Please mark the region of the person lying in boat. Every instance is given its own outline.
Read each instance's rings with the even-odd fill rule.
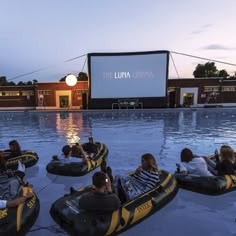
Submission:
[[[79,200],[79,203],[80,209],[93,212],[106,213],[111,212],[118,209],[120,207],[121,203],[117,195],[112,192],[112,189],[110,180],[108,175],[101,171],[99,171],[94,174],[92,178],[92,182],[94,186],[94,190],[88,193],[83,194]]]
[[[220,149],[220,156],[221,158],[217,163],[216,165],[217,175],[223,176],[221,175],[234,175],[236,174],[235,157],[233,148],[227,145],[222,145]]]
[[[182,149],[180,158],[181,160],[181,164],[176,163],[177,169],[177,173],[185,174],[189,174],[203,176],[210,176],[214,175],[208,170],[208,166],[204,156],[202,157],[194,155],[193,154],[191,150],[187,148],[183,148],[185,149]]]
[[[10,158],[17,157],[22,155],[21,148],[19,144],[16,140],[13,140],[9,142],[10,154]]]
[[[84,151],[88,154],[90,158],[93,158],[94,156],[97,152],[98,147],[97,146],[95,142],[94,141],[93,137],[91,136],[89,136],[88,141],[88,143],[85,143],[83,146]]]
[[[22,203],[23,203],[29,198],[33,197],[34,195],[33,191],[28,191],[24,196],[20,196],[15,198],[11,200],[2,200],[1,198],[0,203],[0,209],[2,209],[12,207],[16,207]]]
[[[116,176],[114,184],[114,188],[116,189],[117,193],[123,203],[124,201],[130,200],[150,190],[156,186],[160,181],[159,174],[160,172],[157,165],[155,158],[152,154],[148,153],[141,155],[141,166],[138,167],[135,172],[134,175],[128,176]]]
[[[0,175],[4,175],[5,174],[9,176],[12,176],[16,175],[21,178],[23,178],[25,175],[25,165],[19,161],[18,160],[18,165],[17,170],[12,170],[7,168],[7,162],[5,158],[5,153],[2,151],[0,151]]]
[[[81,162],[81,159],[76,157],[74,157],[71,155],[72,149],[69,145],[65,145],[64,147],[63,145],[62,152],[62,157],[60,158],[57,157],[59,156],[53,156],[54,161],[55,160],[59,160],[63,162]],[[79,144],[78,143],[78,147],[81,153],[82,161],[84,162],[88,161],[88,159],[86,154],[83,149],[83,147]]]

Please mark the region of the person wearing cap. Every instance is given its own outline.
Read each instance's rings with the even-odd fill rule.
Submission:
[[[79,205],[81,210],[83,210],[93,212],[106,213],[111,212],[118,209],[120,207],[121,203],[117,195],[112,192],[112,189],[110,180],[108,176],[108,175],[101,171],[99,171],[94,174],[92,178],[92,182],[94,186],[94,189],[88,193],[84,193],[79,200]]]

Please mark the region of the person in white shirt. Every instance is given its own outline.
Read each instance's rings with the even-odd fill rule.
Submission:
[[[72,149],[69,145],[65,145],[64,147],[63,145],[62,152],[62,157],[54,156],[53,157],[54,160],[61,160],[59,161],[67,163],[74,162],[81,162],[81,159],[76,157],[72,157],[71,155]],[[78,150],[79,148],[81,155],[83,163],[84,162],[88,161],[88,159],[85,152],[84,151],[82,145],[78,144]]]
[[[177,172],[181,173],[182,174],[187,174],[203,176],[211,176],[213,175],[208,169],[207,163],[204,158],[205,157],[202,157],[194,155],[193,154],[191,150],[187,148],[184,148],[181,152],[181,164],[176,164],[177,168]]]

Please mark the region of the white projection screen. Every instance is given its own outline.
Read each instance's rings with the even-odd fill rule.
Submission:
[[[162,97],[166,97],[166,88],[168,73],[168,65],[169,51],[151,51],[153,52],[131,53],[92,53],[88,55],[89,59],[90,92],[91,99],[120,98],[131,98]]]

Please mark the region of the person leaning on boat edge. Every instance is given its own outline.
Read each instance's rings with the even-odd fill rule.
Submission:
[[[33,197],[34,195],[33,191],[29,191],[23,196],[17,197],[11,200],[0,200],[0,209],[8,208],[9,207],[16,207],[22,203],[23,203],[29,198]]]
[[[21,148],[19,144],[16,140],[11,140],[9,143],[10,152],[10,156],[11,158],[20,156],[22,155]]]
[[[79,162],[82,160],[76,156],[77,157],[75,157],[71,155],[72,153],[72,149],[70,145],[66,145],[62,147],[62,157],[58,158],[58,156],[57,155],[53,156],[53,160],[59,160],[63,162],[69,163],[70,162]],[[88,160],[86,153],[85,153],[81,144],[77,144],[78,147],[77,147],[80,151],[82,159],[83,162],[89,161]]]
[[[133,199],[137,196],[138,196],[152,189],[160,182],[160,178],[159,176],[160,172],[157,165],[155,158],[152,154],[148,153],[141,155],[141,164],[136,170],[133,176],[126,175],[118,176],[115,177],[114,186],[115,189],[122,202]]]
[[[203,176],[212,176],[213,174],[208,170],[208,166],[206,161],[204,157],[194,155],[190,149],[186,148],[182,149],[180,157],[181,161],[181,164],[176,163],[177,171],[177,173],[184,174],[189,174]]]
[[[99,171],[94,174],[92,178],[92,182],[94,186],[95,189],[91,191],[88,193],[83,194],[79,200],[79,205],[81,210],[92,211],[90,212],[106,213],[111,212],[118,209],[120,207],[121,203],[117,195],[112,192],[112,189],[111,182],[108,175],[101,171]]]
[[[235,157],[233,148],[227,145],[222,145],[220,149],[220,156],[221,158],[217,163],[216,165],[217,175],[223,176],[221,175],[234,175],[236,174]]]
[[[93,157],[97,152],[98,147],[97,146],[95,142],[94,143],[94,138],[91,136],[89,136],[88,141],[88,143],[85,143],[83,146],[84,151],[88,154],[90,158],[94,158]]]

